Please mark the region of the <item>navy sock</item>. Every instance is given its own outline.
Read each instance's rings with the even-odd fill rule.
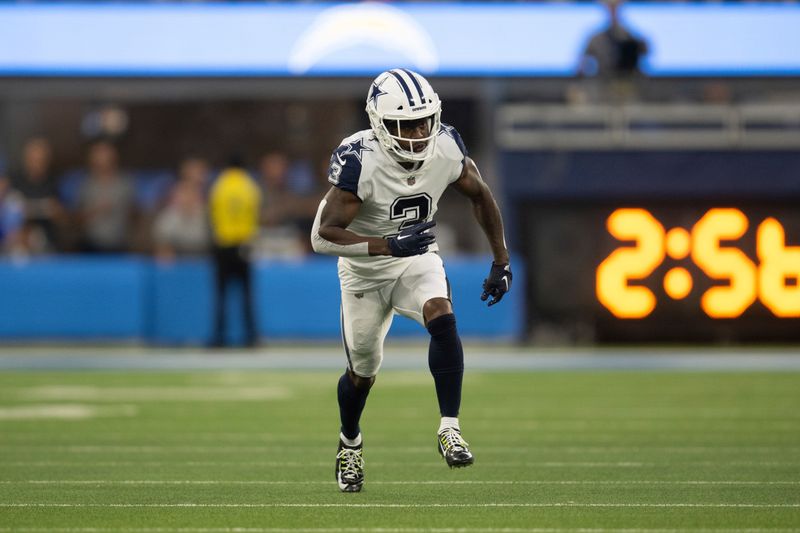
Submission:
[[[429,367],[434,380],[441,416],[448,417],[457,417],[460,406],[464,363],[463,348],[457,331],[455,315],[451,313],[436,318],[428,322],[427,328],[431,336],[429,348]]]
[[[340,412],[342,434],[349,439],[355,439],[360,432],[359,421],[364,408],[369,391],[369,387],[356,387],[346,371],[340,378],[338,385],[338,400]]]

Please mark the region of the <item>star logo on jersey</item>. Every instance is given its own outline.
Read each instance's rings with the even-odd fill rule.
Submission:
[[[363,139],[358,139],[346,145],[346,149],[341,154],[341,158],[349,154],[353,154],[362,163],[362,153],[365,151],[373,151],[372,149],[367,147],[363,145]]]
[[[455,129],[454,127],[446,124],[441,124],[439,133],[437,134],[446,134],[454,138],[454,136],[453,132]]]
[[[373,83],[371,87],[369,97],[368,95],[368,100],[373,106],[377,105],[377,98],[382,95],[388,94],[382,90],[378,84]]]

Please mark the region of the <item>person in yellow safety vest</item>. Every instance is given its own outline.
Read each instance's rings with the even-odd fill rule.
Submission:
[[[215,318],[214,329],[211,345],[215,347],[226,346],[225,337],[226,320],[225,311],[225,296],[232,283],[241,282],[243,295],[242,301],[245,331],[245,345],[254,347],[258,342],[252,289],[249,245],[258,233],[261,198],[260,190],[254,180],[240,164],[234,164],[223,170],[213,184],[209,196],[209,211],[213,242],[213,259],[215,271]]]

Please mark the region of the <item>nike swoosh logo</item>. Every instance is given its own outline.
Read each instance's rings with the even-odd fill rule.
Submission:
[[[503,276],[502,280],[505,282],[506,287],[505,291],[508,292],[509,288],[509,285],[507,276]]]
[[[342,159],[338,153],[335,154],[338,161],[342,166],[346,165],[346,161]]]
[[[410,236],[411,235],[401,235],[403,236],[399,236],[398,235],[397,240],[401,240],[406,238]]]

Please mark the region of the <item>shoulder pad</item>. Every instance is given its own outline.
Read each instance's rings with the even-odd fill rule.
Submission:
[[[351,192],[357,195],[358,191],[358,183],[360,178],[364,153],[373,150],[365,145],[363,137],[357,137],[339,146],[333,153],[331,157],[328,175],[328,181],[338,188]]]
[[[454,127],[444,123],[442,123],[440,128],[439,135],[446,135],[453,139],[464,157],[468,157],[468,152],[464,143],[460,135]]]

